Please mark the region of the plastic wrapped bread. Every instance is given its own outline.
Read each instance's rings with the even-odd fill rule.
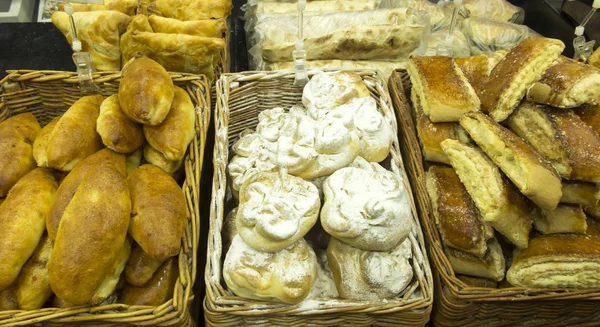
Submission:
[[[464,0],[459,12],[461,16],[466,18],[473,17],[486,18],[498,21],[510,22],[518,24],[522,24],[524,19],[524,11],[523,9],[512,4],[505,0]],[[448,11],[452,10],[454,5],[452,2],[444,6]]]
[[[471,52],[468,39],[460,30],[456,29],[453,32],[454,41],[451,43],[452,47],[452,53],[451,51],[453,57],[464,57],[469,56]],[[448,35],[449,29],[441,29],[430,34],[427,39],[427,43],[425,53],[426,56],[433,56],[437,55],[437,51],[439,46],[444,44]]]
[[[429,16],[430,25],[433,32],[447,27],[451,24],[451,11],[445,10],[441,7],[427,0],[381,0],[380,8],[409,8],[420,11],[426,12]]]
[[[307,1],[305,12],[308,15],[348,11],[372,10],[378,8],[380,0],[324,0],[320,1]],[[295,13],[297,10],[297,5],[296,1],[289,2],[287,1],[265,1],[251,0],[247,3],[251,5],[256,5],[254,11],[256,14],[263,13]]]
[[[332,60],[310,60],[306,62],[306,67],[309,69],[329,69],[352,70],[372,69],[377,70],[383,74],[382,76],[386,81],[390,77],[394,69],[406,69],[407,63],[406,61],[384,61],[362,60],[339,60],[336,59]],[[293,61],[285,61],[287,62],[265,63],[264,69],[269,70],[287,70],[294,69],[294,65]]]
[[[472,54],[479,54],[493,52],[502,49],[512,49],[523,40],[530,36],[529,28],[527,26],[504,22],[483,18],[469,18],[463,21],[463,32],[469,41]]]

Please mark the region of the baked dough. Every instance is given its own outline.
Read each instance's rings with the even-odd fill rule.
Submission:
[[[595,68],[600,68],[600,50],[598,49],[596,49],[588,58],[588,64],[597,67]]]
[[[47,148],[50,136],[54,128],[58,122],[62,115],[56,117],[45,126],[41,130],[38,135],[33,145],[33,155],[39,167],[48,167]]]
[[[130,153],[141,147],[144,141],[144,135],[141,126],[132,121],[125,115],[120,106],[118,95],[114,94],[104,100],[101,105],[98,119],[96,125],[96,130],[101,137],[105,146],[114,151],[121,153]]]
[[[562,196],[560,202],[563,203],[578,204],[584,206],[595,206],[599,204],[600,198],[600,188],[597,184],[582,182],[575,182],[563,181],[562,186]]]
[[[413,229],[410,196],[404,185],[404,181],[392,172],[375,163],[370,163],[359,157],[349,167],[340,169],[334,173],[325,181],[323,188],[325,199],[320,218],[324,229],[334,237],[352,246],[363,250],[378,251],[390,251],[403,241]]]
[[[318,219],[320,206],[320,201],[317,188],[312,184],[297,177],[289,175],[284,171],[277,172],[265,172],[256,174],[244,182],[239,193],[239,205],[236,217],[236,229],[241,238],[250,246],[260,251],[269,252],[276,252],[286,248],[300,239],[309,231]]]
[[[440,122],[456,122],[465,113],[479,110],[480,104],[479,98],[463,73],[451,57],[425,57],[413,56],[409,63],[408,70],[412,84],[412,92],[415,92],[424,111],[431,121],[435,123]]]
[[[176,282],[179,277],[178,260],[174,257],[169,259],[159,267],[154,275],[147,283],[142,286],[135,286],[127,284],[123,288],[120,299],[121,303],[132,305],[141,305],[158,307],[173,298],[174,291]]]
[[[132,246],[130,238],[128,236],[124,243],[116,254],[116,259],[108,270],[105,277],[98,288],[92,296],[89,302],[90,305],[95,306],[101,305],[106,300],[113,295],[117,286],[121,279],[120,278],[130,255]]]
[[[408,238],[388,251],[384,252],[361,250],[348,245],[339,240],[332,238],[327,249],[328,262],[334,278],[338,292],[341,298],[365,301],[377,301],[396,297],[409,285],[413,277],[413,271],[409,261],[412,257],[411,242]]]
[[[564,45],[560,40],[546,38],[534,37],[523,40],[504,57],[492,71],[488,80],[483,87],[483,91],[479,94],[483,110],[488,112],[494,120],[499,122],[505,120],[515,109],[527,91],[542,75],[553,63],[564,49]]]
[[[578,115],[580,119],[594,130],[598,134],[600,134],[600,105],[584,105],[574,109],[573,112]]]
[[[126,168],[127,176],[129,176],[133,171],[134,170],[140,166],[142,161],[143,155],[143,150],[140,146],[137,150],[126,155]]]
[[[16,298],[20,310],[35,310],[40,309],[53,294],[49,281],[48,268],[48,263],[52,250],[52,246],[49,238],[45,234],[40,240],[36,249],[22,269],[14,285],[16,288]]]
[[[457,58],[454,59],[456,64],[461,70],[469,83],[472,86],[476,93],[478,93],[482,91],[483,84],[486,82],[493,67],[490,69],[490,58],[486,55],[476,55],[472,56]]]
[[[600,136],[595,132],[570,110],[554,109],[546,107],[541,107],[527,101],[522,103],[508,121],[512,130],[526,141],[551,163],[561,177],[568,179],[600,183]]]
[[[11,310],[18,310],[18,304],[16,298],[16,287],[13,285],[10,286],[2,291],[0,291],[0,311]]]
[[[431,202],[433,214],[438,228],[445,246],[457,249],[482,258],[486,253],[487,249],[487,240],[493,236],[493,231],[487,222],[484,221],[479,212],[462,183],[453,169],[448,167],[431,166],[427,172],[426,179],[427,191]]]
[[[520,138],[507,129],[501,126],[489,117],[481,113],[469,113],[460,118],[460,125],[468,132],[470,136],[489,158],[500,168],[522,193],[543,209],[552,210],[556,207],[562,195],[560,178],[552,166],[543,159],[538,152]]]
[[[535,210],[533,216],[535,229],[543,234],[566,233],[585,234],[587,228],[586,217],[580,205],[563,204],[559,204],[556,209],[550,211],[546,211],[539,209]]]
[[[498,284],[496,281],[489,279],[470,276],[464,275],[457,275],[456,277],[467,285],[467,286],[477,288],[498,288]]]
[[[160,260],[155,259],[146,253],[144,251],[138,244],[134,242],[129,258],[126,264],[124,272],[125,280],[130,284],[134,286],[142,286],[152,279],[153,276],[157,270],[165,262]]]
[[[145,144],[143,150],[143,154],[144,158],[147,162],[157,166],[162,169],[166,172],[171,175],[175,174],[183,165],[183,160],[173,161],[169,160],[159,151],[155,149],[149,144]]]
[[[532,227],[532,221],[527,203],[513,186],[501,173],[497,166],[477,147],[465,144],[455,140],[445,140],[440,144],[460,179],[466,188],[484,220],[506,237],[514,244],[520,248],[527,248],[529,234]]]
[[[219,18],[225,18],[229,16],[233,7],[231,0],[143,0],[141,4],[142,13],[147,14],[151,13],[165,17],[177,19],[183,21],[189,21]]]
[[[597,277],[600,272],[600,239],[590,236],[567,234],[554,234],[539,237],[532,239],[529,247],[521,252],[514,260],[507,273],[507,280],[516,287],[540,288],[600,288],[600,281]]]
[[[70,3],[74,11],[77,12],[100,11],[103,10],[115,10],[130,16],[134,15],[138,4],[138,0],[103,0],[104,4],[88,4]],[[58,7],[58,11],[64,11],[64,3],[60,3]]]
[[[453,269],[456,274],[462,274],[477,277],[491,279],[497,281],[504,279],[506,267],[502,249],[496,238],[493,238],[488,241],[488,250],[485,256],[482,258],[451,248],[446,248],[445,251],[449,261]]]
[[[153,31],[157,33],[178,34],[194,35],[197,36],[221,38],[227,31],[227,23],[225,18],[187,21],[182,21],[175,19],[162,17],[154,15],[150,15],[148,20]]]
[[[534,102],[545,104],[561,108],[573,108],[586,103],[595,103],[600,100],[600,70],[594,67],[577,62],[573,60],[558,63],[550,67],[534,85],[527,91],[527,99]]]
[[[5,196],[14,185],[25,175],[36,167],[36,163],[33,156],[33,145],[41,129],[35,117],[30,112],[12,117],[0,122],[0,162],[0,198]]]
[[[235,236],[225,258],[223,266],[223,277],[227,285],[236,295],[250,299],[274,301],[290,304],[297,304],[307,297],[317,277],[318,272],[316,255],[303,239],[280,251],[272,253],[258,251],[246,244],[240,236]]]
[[[319,1],[307,1],[305,11],[307,15],[314,15],[350,11],[359,11],[372,10],[377,8],[379,1],[375,0],[321,0]],[[295,3],[291,3],[272,1],[259,1],[256,6],[255,13],[295,13],[297,10],[297,6]]]
[[[318,278],[314,283],[310,293],[305,300],[312,300],[335,299],[340,297],[336,285],[328,260],[326,249],[329,243],[328,240],[324,249],[313,247],[317,258],[317,262]]]
[[[513,21],[515,17],[522,9],[505,0],[465,0],[463,3],[464,13],[466,17],[485,17],[500,21]]]
[[[393,61],[367,60],[343,60],[334,59],[330,60],[306,60],[306,68],[311,69],[315,68],[322,69],[353,70],[363,70],[372,69],[377,70],[381,73],[384,80],[388,80],[395,69],[405,69],[407,64],[406,62],[391,60]],[[293,61],[266,63],[265,70],[294,70],[294,65]]]

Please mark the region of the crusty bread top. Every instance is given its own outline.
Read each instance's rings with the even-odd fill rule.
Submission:
[[[574,113],[580,117],[582,121],[591,127],[596,133],[600,134],[600,105],[591,105],[587,104],[575,109],[574,108]]]
[[[531,261],[531,263],[547,261],[567,260],[572,261],[578,261],[584,259],[600,260],[600,239],[589,236],[570,234],[551,234],[549,235],[541,236],[531,239],[528,248],[523,250],[515,260],[513,265],[521,264],[525,264],[524,261]]]
[[[562,61],[552,66],[548,69],[546,71],[538,82],[549,86],[551,91],[556,94],[562,93],[569,90],[573,86],[575,82],[588,75],[600,72],[592,66],[583,64],[573,60],[569,60],[567,61],[563,59]]]
[[[477,93],[480,93],[483,86],[489,76],[489,57],[486,55],[478,55],[472,56],[459,58],[455,58],[455,62],[462,71],[465,76],[471,85]]]

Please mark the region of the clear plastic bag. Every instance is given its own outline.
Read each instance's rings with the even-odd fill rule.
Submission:
[[[383,61],[361,60],[314,60],[305,62],[308,69],[338,69],[342,70],[371,69],[377,70],[382,73],[383,78],[387,80],[395,69],[405,69],[407,66],[407,61]],[[281,62],[277,63],[269,63],[265,65],[264,70],[290,70],[294,69],[293,62]]]
[[[469,18],[464,20],[462,31],[469,41],[472,55],[494,52],[501,49],[511,49],[523,40],[529,36],[529,29],[527,26],[493,20],[482,18]]]
[[[431,31],[435,31],[446,28],[451,24],[451,12],[426,0],[381,0],[380,8],[410,8],[414,10],[426,11],[429,14]]]
[[[460,12],[461,16],[467,18],[471,17],[486,18],[500,21],[516,23],[517,24],[522,24],[524,20],[524,11],[523,9],[512,4],[505,0],[464,0]],[[445,7],[452,10],[453,4],[450,3]]]
[[[462,57],[469,56],[471,52],[470,49],[469,42],[464,34],[459,30],[455,29],[452,34],[453,38],[450,51],[452,57]],[[440,46],[447,46],[443,43],[445,43],[448,36],[449,30],[446,29],[433,32],[429,35],[427,45],[426,56],[432,56],[439,55],[438,50]]]

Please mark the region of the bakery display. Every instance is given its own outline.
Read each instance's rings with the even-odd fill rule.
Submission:
[[[482,17],[494,19],[500,21],[522,22],[523,18],[523,10],[516,6],[505,0],[465,0],[461,9],[461,14],[466,17]]]
[[[148,254],[136,243],[134,243],[131,249],[131,253],[124,269],[124,275],[126,282],[134,286],[142,286],[152,279],[158,268],[166,261],[157,260]]]

